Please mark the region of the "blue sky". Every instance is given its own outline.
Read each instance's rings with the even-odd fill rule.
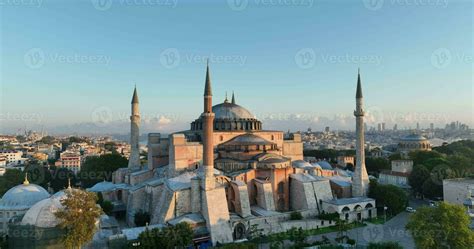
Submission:
[[[338,128],[353,128],[353,112],[357,67],[361,68],[364,95],[370,123],[385,122],[390,126],[395,122],[404,127],[414,127],[417,121],[427,126],[431,122],[443,127],[446,122],[457,120],[473,125],[473,7],[471,1],[370,0],[364,1],[259,0],[199,1],[151,0],[87,1],[31,0],[20,2],[1,0],[1,107],[3,132],[26,127],[37,129],[43,125],[51,131],[62,126],[64,131],[85,128],[87,124],[99,122],[98,129],[126,131],[126,123],[133,86],[137,83],[145,130],[170,131],[184,128],[201,113],[206,57],[210,58],[215,103],[223,101],[225,92],[235,91],[238,103],[249,109],[268,125],[263,128],[296,129],[311,126],[317,129],[329,125]]]

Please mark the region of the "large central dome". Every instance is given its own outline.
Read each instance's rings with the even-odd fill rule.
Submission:
[[[213,106],[212,110],[215,115],[215,119],[228,119],[232,120],[247,119],[255,119],[255,116],[249,111],[243,107],[233,103],[225,102],[220,104]]]
[[[235,103],[235,98],[233,98],[231,103],[226,99],[223,103],[213,106],[212,110],[215,115],[214,122],[214,131],[234,131],[238,130],[247,131],[262,130],[262,123],[256,119],[256,117],[249,111],[243,107]],[[191,123],[191,130],[202,130],[203,121],[201,117],[200,117]]]

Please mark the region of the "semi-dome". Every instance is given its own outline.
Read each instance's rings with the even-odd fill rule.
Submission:
[[[275,144],[263,138],[253,134],[248,133],[246,134],[240,135],[223,144],[224,145],[270,145]]]
[[[31,207],[25,214],[21,222],[22,225],[32,225],[38,227],[46,228],[58,226],[59,222],[54,213],[63,208],[61,201],[67,195],[61,194],[63,195],[55,195],[50,198],[45,199],[40,201]]]
[[[243,107],[239,105],[227,102],[226,102],[213,106],[212,110],[215,115],[215,119],[229,119],[233,120],[248,119],[255,119],[255,116],[249,111]]]
[[[23,184],[15,186],[9,190],[5,193],[0,201],[0,209],[28,209],[36,203],[49,197],[50,195],[44,188],[40,186],[35,184],[31,184],[26,181]]]

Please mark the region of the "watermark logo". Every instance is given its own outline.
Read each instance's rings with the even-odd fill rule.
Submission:
[[[434,51],[433,52],[431,56],[431,64],[435,67],[439,69],[445,68],[451,63],[452,57],[451,51],[445,48],[439,48]]]
[[[91,118],[94,124],[101,127],[105,126],[110,122],[111,122],[113,117],[111,108],[110,108],[106,106],[102,106],[95,109],[91,114]]]
[[[247,0],[227,0],[227,3],[230,8],[235,11],[242,11],[246,9],[249,3],[249,1]]]
[[[370,225],[366,227],[365,227],[362,232],[362,235],[365,241],[370,242],[379,242],[383,240],[384,236],[384,230],[382,225]]]
[[[43,2],[42,0],[0,0],[0,7],[5,6],[26,6],[41,7]]]
[[[303,69],[309,69],[314,67],[316,63],[316,55],[315,51],[311,48],[303,48],[298,51],[295,55],[294,59],[297,66]]]
[[[163,50],[160,55],[160,62],[162,66],[168,69],[171,69],[177,67],[180,63],[180,54],[177,48],[169,48],[164,50]]]
[[[245,64],[248,56],[236,55],[216,55],[214,54],[204,55],[189,53],[181,53],[178,49],[174,48],[167,48],[160,53],[160,63],[164,68],[168,69],[172,69],[177,67],[183,63],[192,64],[205,64],[208,59],[211,64],[236,64],[240,66]]]
[[[382,62],[382,57],[379,55],[372,55],[374,54],[366,55],[356,55],[347,53],[343,54],[332,54],[316,53],[313,48],[303,48],[296,52],[294,59],[297,66],[303,69],[309,69],[315,67],[316,63],[331,64],[354,64],[358,65],[365,64],[380,65]]]
[[[113,1],[111,0],[91,0],[92,4],[93,4],[94,8],[100,11],[104,11],[109,10],[112,6]]]
[[[45,55],[42,49],[38,48],[32,48],[25,53],[24,58],[24,62],[28,67],[32,69],[36,69],[40,68],[44,65],[45,61]]]
[[[118,1],[110,0],[91,0],[93,7],[97,10],[102,11],[106,11],[110,9],[114,3],[123,6],[144,6],[148,7],[155,6],[162,6],[174,8],[178,5],[178,0],[116,0]]]
[[[363,0],[363,3],[366,8],[370,10],[374,11],[378,10],[383,7],[384,3],[384,0]]]
[[[24,64],[28,67],[32,69],[38,69],[43,67],[46,63],[73,64],[91,64],[106,65],[110,64],[111,60],[110,56],[102,55],[92,55],[72,54],[46,53],[43,49],[39,48],[33,48],[24,53]]]

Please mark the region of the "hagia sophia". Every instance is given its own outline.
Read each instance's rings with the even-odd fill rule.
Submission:
[[[364,110],[360,72],[357,79],[355,116],[357,137],[355,171],[350,173],[335,170],[323,162],[311,163],[303,161],[303,146],[300,134],[264,129],[264,124],[238,102],[233,94],[231,100],[226,99],[221,103],[213,106],[213,100],[210,70],[207,64],[204,88],[203,111],[190,125],[190,130],[176,132],[166,136],[159,133],[148,133],[148,165],[141,165],[138,142],[140,122],[139,97],[135,87],[131,103],[131,150],[128,167],[115,171],[110,182],[100,182],[86,190],[98,193],[113,204],[113,212],[125,214],[125,222],[130,229],[135,229],[134,218],[136,213],[143,212],[150,214],[150,228],[186,222],[193,227],[195,234],[195,244],[204,243],[211,245],[227,243],[246,238],[251,228],[257,226],[265,234],[282,232],[296,226],[306,229],[314,229],[335,225],[317,217],[323,213],[339,213],[341,220],[354,221],[377,217],[375,200],[367,197],[369,181],[365,165],[364,144]],[[61,207],[59,201],[65,194],[50,195],[44,188],[26,182],[7,192],[0,202],[0,229],[6,229],[5,216],[25,214],[19,224],[52,229],[57,225],[51,212]],[[299,221],[290,221],[290,213],[298,211],[304,219]],[[109,236],[109,240],[121,238],[126,235],[120,232]],[[35,196],[35,201],[28,196]]]

